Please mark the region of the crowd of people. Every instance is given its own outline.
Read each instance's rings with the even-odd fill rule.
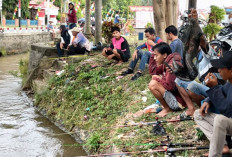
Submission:
[[[134,70],[139,59],[141,60],[137,71],[131,80],[135,80],[142,76],[147,64],[149,65],[149,72],[152,77],[148,86],[151,92],[157,100],[157,102],[143,110],[139,111],[134,114],[134,118],[146,113],[147,109],[150,108],[149,113],[152,112],[157,113],[157,116],[163,117],[174,111],[179,111],[186,107],[186,110],[179,115],[172,118],[180,120],[189,117],[194,117],[195,121],[210,141],[209,157],[218,157],[229,153],[229,148],[226,141],[226,135],[232,135],[232,61],[232,52],[230,51],[223,53],[223,55],[218,58],[216,53],[211,47],[207,54],[199,48],[196,64],[199,72],[198,78],[200,82],[195,81],[185,81],[180,79],[172,72],[173,60],[180,65],[184,63],[184,47],[182,41],[177,37],[178,31],[175,26],[171,25],[165,29],[167,39],[171,41],[170,45],[162,41],[160,37],[156,36],[155,30],[152,28],[147,28],[145,31],[145,35],[147,40],[144,44],[137,47],[132,56],[132,59],[127,70],[121,73],[123,76],[134,73]],[[113,36],[111,46],[102,51],[103,56],[110,60],[116,60],[120,64],[129,60],[130,56],[130,51],[128,43],[125,38],[120,35],[120,28],[114,27],[112,30]],[[196,109],[194,102],[200,109]],[[147,49],[144,51],[141,49]]]

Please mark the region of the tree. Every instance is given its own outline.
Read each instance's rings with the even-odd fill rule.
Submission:
[[[29,6],[28,8],[30,0],[21,0],[21,8],[22,16],[21,14],[22,18],[28,19],[26,18],[29,18],[30,14],[29,10]]]
[[[87,37],[90,37],[91,33],[90,22],[91,21],[90,18],[90,14],[91,0],[86,0],[85,7],[85,23],[84,32]]]
[[[154,20],[156,31],[158,36],[159,36],[163,39],[161,40],[167,41],[166,36],[164,30],[167,26],[172,25],[173,25],[177,26],[178,10],[178,0],[171,0],[173,1],[167,0],[153,0]]]
[[[16,6],[17,6],[18,0],[5,0],[1,1],[3,2],[2,6],[3,4],[3,13],[6,17],[7,18],[12,18],[13,13]]]
[[[209,16],[209,20],[207,26],[203,28],[203,30],[206,35],[209,39],[210,41],[212,40],[214,40],[212,39],[216,37],[216,34],[218,34],[222,28],[220,25],[218,25],[219,22],[224,19],[224,15],[226,14],[225,10],[222,8],[220,8],[216,6],[211,6],[211,12]]]
[[[95,0],[95,42],[96,44],[102,41],[102,0]]]

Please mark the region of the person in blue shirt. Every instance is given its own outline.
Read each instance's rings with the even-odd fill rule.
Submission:
[[[222,86],[218,84],[217,78],[214,74],[210,73],[205,77],[205,81],[206,85],[211,88],[207,92],[208,97],[205,99],[203,104],[200,109],[195,111],[194,115],[194,119],[200,128],[204,133],[210,142],[209,157],[220,157],[224,154],[229,154],[229,149],[226,142],[226,135],[232,135],[232,61],[232,51],[227,51],[218,59],[214,59],[210,61],[213,67],[218,68],[218,71],[223,80],[228,82]],[[212,106],[219,110],[220,114],[211,113],[207,110]]]
[[[119,11],[116,11],[115,19],[114,20],[114,24],[119,24],[120,16],[119,15]]]
[[[147,39],[147,42],[142,45],[138,46],[134,52],[133,56],[132,57],[132,61],[131,61],[127,70],[121,73],[123,74],[120,75],[124,76],[128,74],[132,74],[133,73],[137,63],[140,58],[141,60],[137,73],[130,79],[133,80],[137,80],[141,75],[142,77],[142,73],[145,69],[145,65],[149,63],[149,60],[151,55],[152,49],[152,47],[159,43],[163,42],[162,41],[160,37],[156,36],[155,30],[152,28],[148,28],[144,31]],[[142,49],[147,49],[147,51],[142,51]]]

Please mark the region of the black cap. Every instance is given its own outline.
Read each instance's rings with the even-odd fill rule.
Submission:
[[[218,68],[232,68],[232,51],[226,51],[228,52],[224,52],[222,56],[218,59],[216,59],[210,60],[211,63],[213,67]]]

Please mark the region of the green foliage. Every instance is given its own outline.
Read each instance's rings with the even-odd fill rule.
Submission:
[[[8,18],[12,18],[13,13],[16,6],[17,6],[18,0],[3,0],[2,9],[3,7],[3,14],[6,15],[7,20]]]
[[[212,7],[211,5],[211,12],[209,16],[209,20],[207,26],[203,28],[203,31],[209,39],[210,41],[213,40],[214,37],[219,33],[222,28],[220,25],[218,25],[219,22],[224,19],[224,15],[226,14],[224,9],[218,7],[213,5]]]
[[[217,35],[220,31],[222,28],[222,27],[214,23],[211,23],[207,24],[207,26],[203,28],[203,31],[205,34],[209,39],[213,39],[213,37]]]
[[[12,16],[14,12],[14,10],[16,7],[18,3],[18,0],[3,0],[3,14],[6,15],[7,20],[8,19],[12,19]],[[29,8],[28,8],[30,0],[21,0],[21,17],[27,19],[25,18],[29,18],[30,12],[29,13]]]
[[[104,23],[103,21],[102,28],[102,35],[104,38],[106,43],[110,43],[112,38],[112,34],[111,30],[113,26],[119,26],[117,24],[113,24],[113,21],[108,21],[110,22],[106,21]]]
[[[90,151],[92,151],[96,152],[100,146],[100,139],[101,135],[97,133],[96,133],[89,137],[85,145]]]
[[[0,56],[6,56],[7,54],[6,50],[3,46],[1,49],[0,47]]]
[[[20,76],[22,79],[22,84],[24,84],[26,80],[27,76],[28,67],[29,61],[28,59],[23,60],[21,59],[19,63]]]
[[[209,17],[212,19],[217,22],[219,22],[224,19],[224,17],[226,14],[225,9],[221,8],[220,8],[217,6],[212,5],[211,8],[211,14],[214,16]]]
[[[203,132],[198,128],[195,130],[197,131],[196,134],[198,140],[202,140],[206,138]]]
[[[29,8],[29,6],[28,8],[30,0],[21,0],[21,17],[25,19],[28,19],[30,15]]]
[[[134,32],[134,27],[131,25],[129,25],[128,28],[131,34],[132,33]]]
[[[152,28],[153,27],[152,23],[147,23],[145,27],[146,28]]]

